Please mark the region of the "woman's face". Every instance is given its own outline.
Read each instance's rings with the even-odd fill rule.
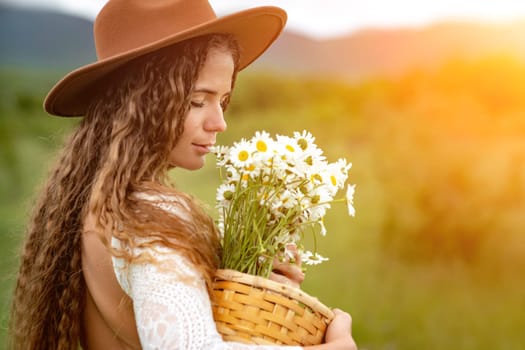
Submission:
[[[191,105],[184,123],[184,130],[176,145],[171,152],[169,160],[171,165],[191,170],[200,169],[204,164],[206,155],[210,152],[209,148],[215,144],[217,133],[227,130],[223,114],[223,110],[229,100],[234,70],[234,63],[231,53],[224,49],[211,49],[197,79],[194,91],[191,97]]]

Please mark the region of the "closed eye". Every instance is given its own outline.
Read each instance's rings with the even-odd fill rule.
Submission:
[[[200,108],[204,107],[204,103],[202,102],[191,101],[191,106],[193,107]]]

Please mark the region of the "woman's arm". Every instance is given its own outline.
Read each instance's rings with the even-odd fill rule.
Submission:
[[[213,319],[211,306],[206,287],[199,273],[186,259],[172,251],[168,254],[167,249],[161,249],[164,254],[158,256],[158,264],[144,263],[133,263],[127,268],[119,268],[118,259],[114,259],[115,270],[119,282],[128,295],[132,298],[138,332],[143,349],[189,349],[240,350],[257,349],[266,350],[289,349],[300,350],[300,347],[266,346],[247,345],[238,343],[224,342],[218,333]]]

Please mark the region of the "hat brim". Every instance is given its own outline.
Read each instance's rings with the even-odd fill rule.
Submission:
[[[240,57],[239,68],[243,69],[263,53],[275,40],[279,35],[284,27],[287,17],[285,12],[280,7],[266,6],[245,10],[209,21],[185,31],[177,33],[145,46],[116,55],[79,68],[71,72],[61,79],[49,92],[44,102],[44,108],[48,113],[59,116],[82,116],[100,88],[95,86],[107,75],[123,66],[130,61],[138,57],[175,44],[184,40],[202,35],[216,33],[226,33],[234,35],[240,46]]]

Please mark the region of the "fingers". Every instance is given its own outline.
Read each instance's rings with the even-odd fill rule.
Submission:
[[[325,338],[328,342],[329,337],[332,341],[335,341],[342,345],[342,348],[350,350],[357,350],[357,346],[352,336],[352,318],[350,314],[339,309],[336,308],[332,310],[335,316],[328,328],[326,333]],[[330,330],[331,334],[327,335]]]
[[[301,266],[302,262],[301,260],[301,256],[298,249],[296,244],[292,243],[290,243],[286,245],[286,252],[292,256],[293,260],[293,261],[296,265]]]
[[[340,309],[336,308],[335,308],[331,311],[333,311],[335,316],[334,319],[338,317],[338,322],[345,327],[349,329],[350,333],[351,332],[352,320],[351,315],[348,313]]]
[[[334,315],[333,319],[329,325],[326,331],[325,338],[327,343],[329,342],[338,341],[342,339],[346,341],[350,342],[350,339],[353,342],[351,335],[351,329],[352,321],[351,316],[347,313],[339,309],[333,309]]]
[[[293,280],[285,276],[278,273],[272,272],[271,271],[269,278],[271,280],[296,288],[300,288],[300,284]]]
[[[285,253],[274,257],[272,268],[272,272],[270,276],[272,280],[299,288],[301,283],[304,281],[305,275],[301,268],[301,257],[296,244],[290,243],[286,245]]]
[[[277,258],[274,262],[272,271],[276,274],[280,275],[285,278],[291,280],[292,284],[299,285],[304,281],[305,275],[304,273],[298,265],[291,264],[287,262],[280,262]]]

